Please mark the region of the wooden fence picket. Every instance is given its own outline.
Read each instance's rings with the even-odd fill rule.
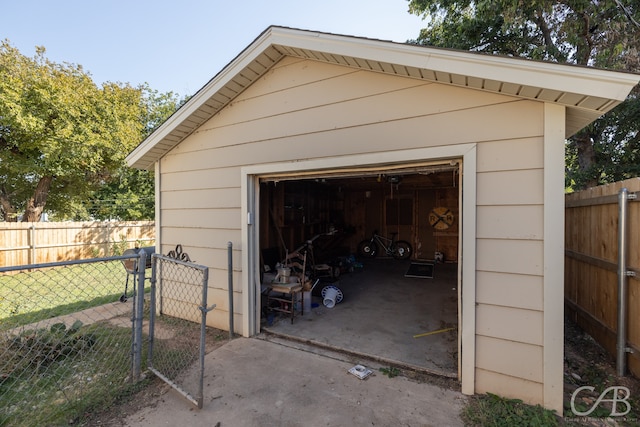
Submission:
[[[597,187],[566,195],[565,201],[565,304],[567,315],[604,347],[615,360],[616,354],[617,311],[618,203],[618,193],[624,187],[631,193],[640,192],[640,178],[631,179]],[[628,280],[627,345],[634,350],[628,358],[627,366],[635,376],[640,377],[640,238],[640,201],[629,202],[628,208],[629,228],[628,269],[639,273]]]
[[[136,245],[147,246],[152,245],[155,239],[155,225],[153,221],[142,221],[102,222],[36,222],[32,223],[12,222],[0,222],[0,267],[46,263],[109,256]]]

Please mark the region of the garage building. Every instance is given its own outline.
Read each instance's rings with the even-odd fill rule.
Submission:
[[[330,310],[321,305],[285,326],[320,335],[318,341],[402,362],[458,378],[464,394],[491,392],[562,411],[563,372],[564,140],[624,100],[640,77],[636,75],[271,26],[135,149],[126,159],[131,166],[156,171],[156,245],[163,254],[180,244],[193,260],[210,268],[209,301],[217,306],[208,316],[210,326],[228,329],[227,242],[234,244],[235,331],[249,338],[266,328],[264,306],[265,266],[286,258],[299,247],[312,240],[315,264],[331,268],[322,286],[337,286],[345,299]],[[374,233],[407,241],[411,246],[410,259],[399,260],[380,252],[374,260],[358,254],[359,243]],[[423,278],[408,273],[412,264],[433,267]],[[338,325],[330,326],[332,317],[341,319]],[[436,334],[414,338],[422,332]],[[339,317],[349,310],[352,317]]]

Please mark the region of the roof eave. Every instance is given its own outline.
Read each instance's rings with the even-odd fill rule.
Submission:
[[[270,36],[272,28],[270,27],[265,31],[195,94],[182,106],[135,148],[125,159],[129,166],[141,169],[152,169],[154,161],[145,161],[144,156],[154,147],[166,138],[176,128],[196,112],[228,83],[235,75],[254,61],[271,45]],[[195,130],[191,129],[182,139]]]
[[[379,67],[370,70],[412,77],[417,69],[422,79],[559,104],[567,106],[567,136],[571,135],[623,101],[631,90],[640,80],[640,75],[584,67],[572,66],[406,44],[278,27],[269,27],[262,34],[125,158],[129,165],[140,169],[150,169],[157,160],[222,108],[243,90],[243,84],[249,86],[285,55],[307,58],[351,66],[365,67],[357,64],[375,62]],[[238,84],[238,76],[243,73],[251,75]],[[207,102],[215,104],[207,108]]]

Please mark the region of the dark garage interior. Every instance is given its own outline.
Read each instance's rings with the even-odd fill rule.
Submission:
[[[460,179],[457,161],[443,164],[369,170],[334,171],[330,173],[262,178],[260,186],[260,235],[262,291],[261,328],[268,333],[336,349],[419,370],[454,377],[458,375],[458,251]],[[384,246],[391,247],[389,239],[407,242],[407,248],[388,252]],[[382,238],[373,245],[360,243],[371,238],[375,232]]]

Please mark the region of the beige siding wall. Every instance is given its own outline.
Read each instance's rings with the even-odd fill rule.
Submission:
[[[543,250],[544,216],[543,169],[542,106],[535,117],[528,117],[540,126],[538,135],[507,141],[488,142],[478,146],[477,234],[476,309],[476,392],[498,392],[503,396],[519,398],[531,403],[541,403],[543,399]]]
[[[538,103],[465,89],[302,60],[287,58],[162,159],[161,226],[163,252],[188,239],[186,250],[196,262],[211,266],[210,303],[218,306],[209,316],[211,326],[227,328],[226,249],[228,240],[234,243],[235,283],[240,283],[241,227],[245,219],[241,212],[240,170],[244,166],[260,164],[469,143],[477,143],[477,281],[476,390],[498,392],[540,402],[542,391],[542,297],[543,107]],[[235,293],[236,325],[242,325],[242,299]],[[522,364],[516,363],[514,355],[522,355]]]

